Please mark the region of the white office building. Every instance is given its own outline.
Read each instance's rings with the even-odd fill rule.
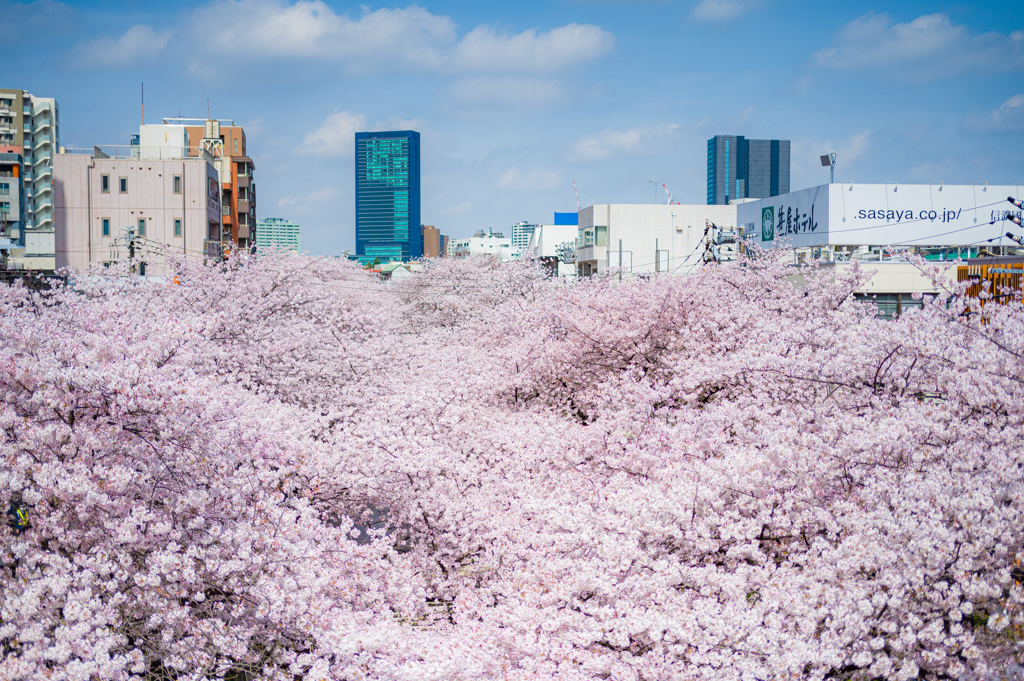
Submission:
[[[479,230],[473,237],[458,239],[449,239],[447,256],[452,257],[490,256],[502,261],[507,261],[513,258],[511,239],[505,237],[499,233],[485,233]]]

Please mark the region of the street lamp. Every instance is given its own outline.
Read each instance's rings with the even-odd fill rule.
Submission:
[[[821,163],[823,167],[830,167],[830,185],[834,180],[834,170],[836,163],[836,154],[833,152],[826,155],[821,155],[820,157]]]

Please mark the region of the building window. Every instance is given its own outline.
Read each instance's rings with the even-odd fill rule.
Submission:
[[[182,219],[174,219],[173,227],[174,231],[174,237],[182,237]]]
[[[108,174],[101,174],[101,192],[105,193],[109,193],[110,189],[110,183],[109,179],[110,179]]]
[[[5,196],[10,194],[10,187],[9,183],[0,183],[0,196]]]
[[[182,175],[173,175],[173,193],[178,194],[182,193]]]
[[[238,155],[239,149],[239,141],[237,137],[234,140],[234,153]]]
[[[128,184],[127,177],[120,177],[119,182],[119,189],[120,193],[127,193],[128,189]]]
[[[102,236],[110,236],[110,218],[102,218],[101,223],[102,221]]]
[[[138,236],[142,237],[146,236],[146,219],[140,218],[138,221]]]

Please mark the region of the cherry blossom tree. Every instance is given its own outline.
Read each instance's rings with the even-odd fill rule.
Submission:
[[[143,280],[109,269],[47,291],[0,288],[0,419],[3,432],[0,502],[28,519],[0,529],[0,678],[537,679],[958,679],[1005,673],[1024,662],[1024,321],[1019,298],[986,304],[949,290],[895,321],[879,320],[872,306],[853,299],[870,272],[788,267],[766,254],[693,273],[632,282],[596,279],[571,285],[543,278],[533,264],[441,260],[406,282],[381,282],[347,261],[276,256],[222,264],[174,263],[178,282]]]

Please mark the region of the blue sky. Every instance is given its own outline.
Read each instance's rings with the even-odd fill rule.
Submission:
[[[316,0],[212,0],[208,2],[0,2],[6,37],[0,43],[0,85],[59,100],[62,146],[125,144],[140,122],[140,83],[145,83],[146,122],[174,115],[203,116],[207,97],[211,115],[243,124],[256,169],[258,217],[284,217],[302,224],[304,250],[335,255],[354,246],[353,132],[412,128],[422,133],[422,219],[456,238],[490,226],[507,234],[515,221],[550,222],[554,211],[575,211],[574,179],[582,204],[665,201],[650,181],[665,182],[678,202],[704,203],[707,139],[717,133],[792,140],[792,189],[828,181],[818,156],[837,152],[836,180],[867,182],[1021,183],[1024,176],[1024,13],[1012,2],[798,2],[790,0],[576,0],[362,5]]]

